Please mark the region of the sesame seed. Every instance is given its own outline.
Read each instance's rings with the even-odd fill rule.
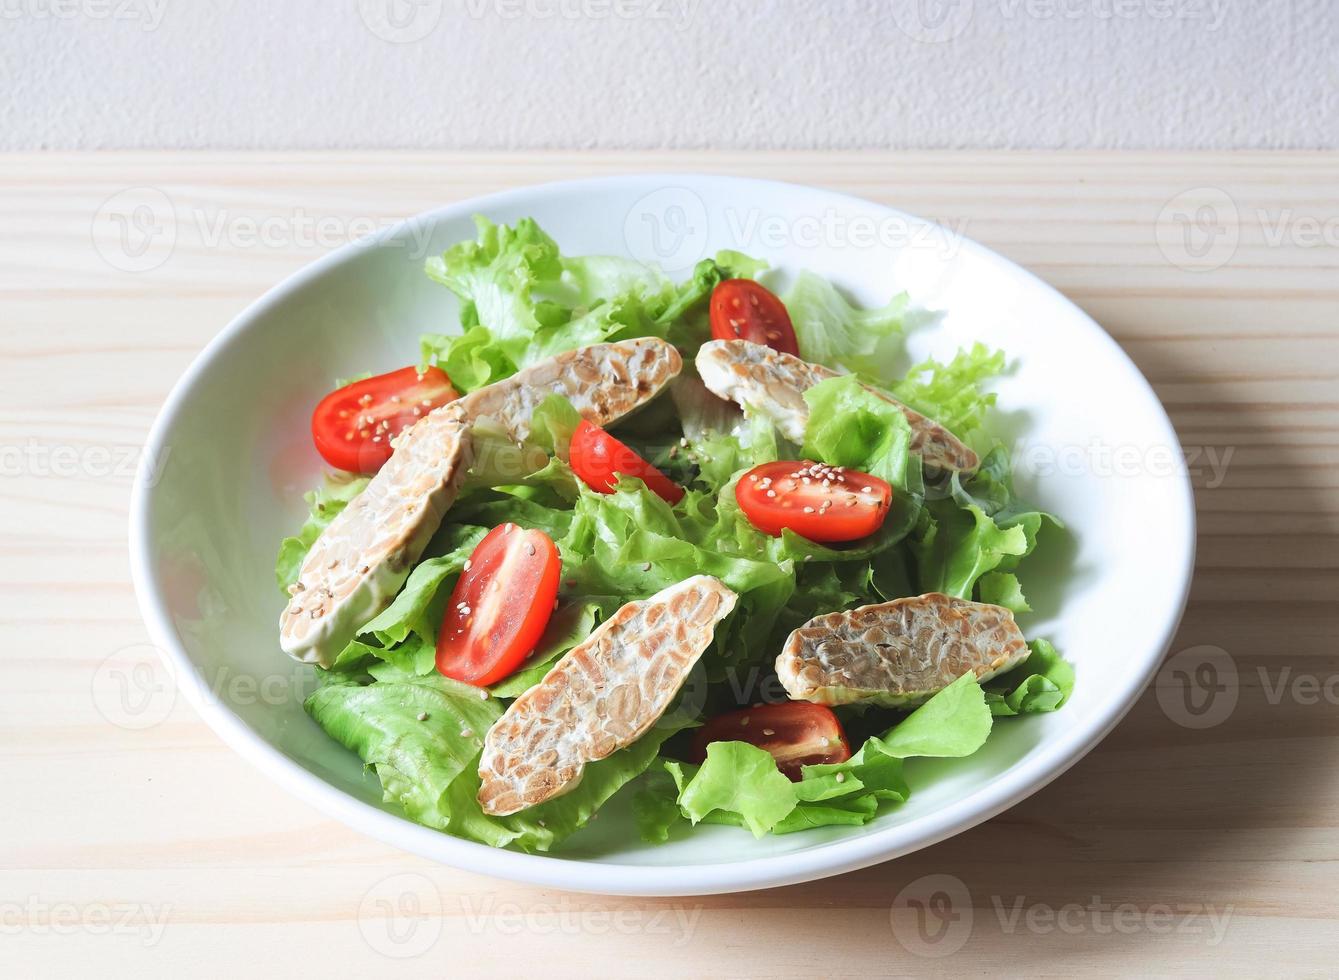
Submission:
[[[771,490],[769,489],[765,495],[770,498],[774,498],[778,495],[775,490]]]
[[[652,563],[648,561],[642,565],[642,571],[650,571],[652,567]]]
[[[481,700],[487,700],[489,697],[489,692],[485,689],[480,689],[479,695]]]
[[[533,543],[527,541],[525,548],[527,555],[532,556],[536,555],[536,549]]]
[[[741,727],[747,727],[750,721],[749,716],[745,716],[741,718],[740,723]]]
[[[815,512],[814,508],[810,506],[806,506],[802,509],[804,513],[811,514]]]
[[[473,737],[474,733],[472,729],[468,728],[461,729],[460,735],[464,738],[469,738]]]
[[[775,735],[775,731],[772,729],[763,729],[763,736],[771,736]]]
[[[417,720],[421,722],[427,720],[429,716],[426,712],[419,712],[416,717]]]
[[[846,777],[844,773],[836,773],[835,779],[837,783],[842,783],[845,781]]]

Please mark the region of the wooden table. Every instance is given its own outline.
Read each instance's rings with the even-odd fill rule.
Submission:
[[[1025,975],[1094,973],[1333,974],[1339,931],[1339,365],[1339,156],[1082,154],[455,155],[406,153],[293,155],[41,155],[0,157],[0,708],[6,790],[0,812],[0,976],[80,976],[421,975],[800,975],[1007,971]],[[952,224],[1051,281],[1106,326],[1152,380],[1198,466],[1199,562],[1190,609],[1173,649],[1220,647],[1236,670],[1236,707],[1210,727],[1187,728],[1182,675],[1166,671],[1114,734],[1065,777],[992,822],[914,856],[840,878],[760,893],[689,900],[596,899],[538,890],[441,868],[349,831],[285,794],[224,746],[168,688],[161,723],[137,731],[109,723],[126,677],[105,667],[147,642],[128,579],[125,527],[131,464],[164,394],[201,347],[259,292],[339,243],[387,220],[494,189],[552,179],[650,169],[708,170],[833,186]],[[104,202],[135,187],[169,197],[178,221],[173,249],[116,252]],[[970,896],[931,928],[949,927],[953,955],[931,960],[889,907],[908,884],[937,873]],[[390,936],[380,902],[406,890],[421,895],[425,917],[393,919],[418,931]],[[1199,648],[1178,663],[1222,656]],[[423,952],[399,964],[386,954]]]

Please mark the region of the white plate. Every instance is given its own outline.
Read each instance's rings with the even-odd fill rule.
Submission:
[[[577,891],[646,895],[704,894],[776,886],[848,871],[911,852],[982,822],[1031,794],[1068,768],[1112,729],[1151,678],[1173,634],[1188,592],[1194,541],[1192,498],[1174,431],[1151,388],[1118,346],[1085,314],[1038,279],[978,245],[908,215],[837,193],[770,182],[702,176],[664,175],[597,179],[516,190],[446,207],[403,223],[370,243],[344,247],[279,285],[246,310],[200,355],[170,396],[153,429],[132,505],[131,548],[136,591],[152,636],[193,705],[224,740],[291,791],[356,829],[413,852],[471,871]],[[420,332],[448,330],[455,321],[455,300],[422,273],[422,259],[472,235],[474,212],[505,223],[531,215],[570,253],[630,254],[682,275],[701,257],[727,247],[762,256],[785,274],[807,268],[831,278],[859,301],[875,304],[906,288],[918,305],[944,311],[940,323],[912,334],[912,355],[945,355],[977,339],[1006,350],[1018,368],[999,385],[1000,435],[1015,444],[1020,493],[1066,519],[1073,536],[1044,541],[1025,579],[1037,612],[1019,617],[1027,635],[1049,637],[1078,668],[1074,698],[1058,713],[1000,721],[986,748],[969,759],[911,764],[912,798],[862,828],[831,828],[756,841],[736,828],[703,825],[684,839],[656,847],[640,843],[624,806],[612,806],[554,857],[491,849],[416,825],[380,802],[380,789],[355,756],[325,736],[300,707],[311,671],[290,663],[277,646],[277,618],[283,603],[272,574],[277,543],[304,519],[301,492],[318,483],[322,467],[306,431],[311,407],[336,378],[413,363]]]

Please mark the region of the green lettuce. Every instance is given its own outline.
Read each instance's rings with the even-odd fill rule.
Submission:
[[[866,472],[885,480],[897,490],[920,494],[922,481],[919,458],[910,451],[911,431],[905,415],[899,407],[875,394],[850,375],[825,380],[804,393],[809,412],[803,449],[806,457]]]
[[[996,394],[982,390],[982,383],[1004,372],[1005,360],[1002,351],[992,351],[980,342],[968,350],[962,350],[946,365],[930,359],[914,366],[904,378],[891,386],[890,391],[899,400],[942,425],[962,438],[981,426],[986,412],[996,401]]]
[[[731,251],[701,262],[690,279],[677,287],[659,269],[625,258],[610,256],[563,257],[555,241],[530,218],[507,227],[476,215],[477,240],[462,242],[425,262],[426,274],[455,293],[460,302],[460,334],[432,334],[422,338],[421,363],[441,366],[460,390],[472,391],[555,354],[591,344],[645,336],[659,336],[690,350],[708,337],[705,302],[714,286],[727,277],[756,274],[765,264]]]
[[[910,545],[918,568],[917,582],[921,592],[938,591],[959,597],[997,603],[1018,612],[1029,609],[1017,572],[1023,559],[1035,550],[1040,530],[1046,523],[1063,530],[1063,524],[1053,515],[1035,509],[1021,502],[1014,494],[1006,451],[998,446],[985,456],[978,470],[967,477],[954,473],[948,481],[948,494],[928,501]]]
[[[484,734],[501,715],[504,705],[494,697],[480,698],[478,689],[459,684],[435,673],[418,676],[381,664],[368,684],[335,673],[305,701],[306,712],[332,737],[359,755],[381,780],[385,801],[398,804],[411,819],[430,827],[495,846],[510,846],[529,851],[547,851],[582,827],[608,798],[646,769],[655,758],[664,740],[679,730],[673,725],[658,726],[635,744],[585,768],[581,781],[569,793],[506,818],[485,815],[475,799],[479,788],[478,766]]]
[[[987,702],[993,714],[999,716],[1048,712],[1058,710],[1072,694],[1075,678],[1074,667],[1062,658],[1053,646],[1045,639],[1036,639],[1030,644],[1031,654],[1028,659],[1008,673],[993,679],[985,686]]]
[[[783,299],[795,330],[801,354],[806,360],[830,366],[841,366],[879,382],[885,381],[903,330],[908,301],[906,292],[894,296],[886,306],[864,310],[849,304],[830,281],[807,271],[801,271]]]
[[[677,762],[664,763],[664,776],[653,774],[640,789],[634,809],[643,838],[652,843],[664,841],[681,821],[723,823],[746,827],[756,836],[793,832],[823,826],[864,824],[875,816],[881,802],[903,803],[911,793],[903,774],[903,760],[912,757],[958,758],[973,754],[986,742],[994,719],[985,693],[970,673],[961,677],[881,736],[869,737],[848,761],[803,767],[801,781],[792,782],[780,773],[770,753],[743,742],[712,743],[700,768]]]

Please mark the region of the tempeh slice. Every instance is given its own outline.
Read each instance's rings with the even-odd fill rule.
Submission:
[[[714,635],[715,626],[733,609],[738,596],[715,578],[700,574],[665,589],[648,599],[627,603],[568,654],[535,686],[516,699],[486,735],[480,766],[481,787],[477,798],[486,814],[508,815],[561,795],[577,786],[585,766],[635,742],[662,716]]]
[[[891,707],[916,706],[970,671],[981,682],[1015,667],[1029,656],[1029,649],[1009,609],[952,597],[938,592],[818,616],[792,632],[775,664],[778,676],[790,698],[830,705],[869,702]]]

